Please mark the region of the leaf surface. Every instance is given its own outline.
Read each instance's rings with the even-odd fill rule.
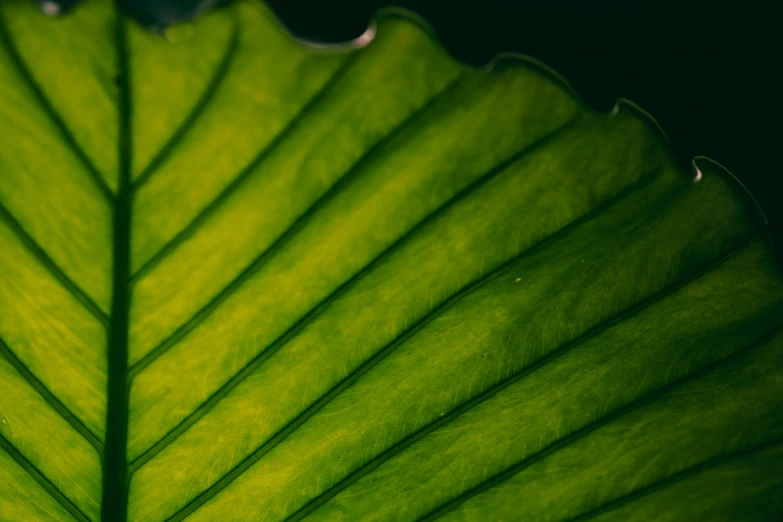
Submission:
[[[627,101],[607,116],[587,109],[556,76],[531,60],[503,56],[481,71],[460,65],[411,17],[392,13],[379,17],[372,43],[325,50],[301,44],[285,32],[264,5],[237,3],[201,18],[190,41],[172,44],[135,26],[105,2],[91,0],[59,20],[46,19],[30,2],[12,1],[0,5],[0,385],[0,520],[110,521],[385,520],[774,520],[783,513],[783,284],[752,200],[721,166],[699,159],[696,182],[676,165],[652,119]]]

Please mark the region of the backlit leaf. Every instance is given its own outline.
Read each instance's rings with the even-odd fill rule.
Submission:
[[[695,178],[675,164],[653,120],[627,101],[607,116],[587,109],[554,74],[531,60],[507,56],[478,71],[459,64],[410,16],[388,11],[359,42],[336,49],[315,49],[290,37],[262,4],[238,2],[201,18],[187,37],[174,44],[127,21],[109,2],[89,0],[56,20],[20,0],[0,3],[0,520],[158,521],[355,520],[728,520],[775,521],[783,512],[783,285],[755,205],[730,174],[708,160],[698,160]]]

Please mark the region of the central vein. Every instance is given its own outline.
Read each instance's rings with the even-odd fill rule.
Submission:
[[[102,522],[125,522],[127,518],[128,479],[127,458],[128,400],[129,396],[128,375],[128,341],[130,297],[130,268],[132,195],[131,190],[131,119],[130,82],[126,41],[124,12],[120,10],[117,24],[118,82],[119,92],[118,188],[113,213],[113,273],[112,278],[113,292],[108,340],[108,394],[106,436],[103,463],[103,489]]]

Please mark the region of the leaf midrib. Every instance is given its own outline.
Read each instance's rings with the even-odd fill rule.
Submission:
[[[132,153],[130,72],[126,30],[126,5],[121,5],[117,12],[116,43],[119,76],[118,81],[118,189],[113,208],[113,224],[112,247],[113,253],[112,276],[112,298],[109,333],[107,345],[108,377],[106,436],[102,469],[103,479],[103,494],[101,512],[102,522],[125,522],[127,518],[128,487],[127,450],[129,385],[128,374],[128,351],[130,295],[131,229],[132,197]]]
[[[68,146],[84,164],[87,172],[96,182],[113,207],[113,238],[112,301],[109,325],[108,359],[109,363],[109,391],[106,448],[104,459],[104,499],[102,505],[102,517],[103,521],[124,522],[127,518],[128,483],[127,442],[129,369],[128,362],[128,342],[131,275],[130,264],[130,232],[134,183],[131,178],[131,101],[127,46],[124,10],[120,10],[118,18],[117,45],[120,72],[119,135],[119,182],[116,197],[112,192],[101,175],[81,149],[33,79],[10,40],[8,31],[3,30],[3,41],[35,96],[62,134]],[[11,225],[11,229],[19,235],[25,245],[63,285],[69,291],[97,317],[106,323],[107,315],[62,271],[21,227],[17,230],[13,225],[19,223],[0,203],[0,216]],[[352,478],[383,457],[372,469],[398,452],[394,451],[386,458],[387,453],[402,443],[406,447],[443,424],[450,421],[486,398],[482,392],[481,396],[464,403],[446,417],[438,420],[400,442],[339,482],[335,487],[354,482],[360,477]],[[161,163],[205,105],[200,102],[164,148],[152,159],[135,186],[141,185]],[[22,466],[61,504],[79,520],[87,520],[83,513],[29,462],[27,466]],[[717,457],[659,481],[664,484],[689,476],[715,461],[720,462],[780,443],[776,440],[738,453]],[[677,386],[739,355],[734,354],[680,380],[666,386],[621,408],[636,406],[643,401],[647,402],[672,387]],[[227,69],[236,44],[236,33],[231,45],[201,101],[208,100]],[[39,386],[32,385],[51,404],[50,397],[59,404],[60,408],[53,406],[57,412],[72,424],[81,422],[70,411],[39,382]],[[315,509],[320,503],[315,502],[331,492],[333,487],[312,500],[299,511],[290,516],[288,520],[299,520]],[[525,368],[492,388],[492,394],[514,382],[541,365],[537,362],[533,367]],[[635,498],[659,487],[657,482],[606,504],[613,506]],[[560,448],[560,441],[555,441],[553,450],[549,447],[517,464],[526,466],[532,463],[531,458],[540,459],[539,453],[555,451]],[[574,519],[583,520],[606,510],[606,506],[601,506]],[[195,509],[183,509],[171,518],[179,520]],[[591,430],[618,415],[613,413],[604,420],[591,424]],[[323,399],[330,400],[328,393],[313,404],[318,410]],[[86,432],[76,429],[95,446],[88,435],[93,435],[85,428]],[[600,324],[602,330],[615,321],[611,320]],[[557,353],[545,359],[542,364],[562,353],[559,348]],[[9,453],[15,458],[18,453],[12,445]],[[0,446],[6,447],[8,441],[0,437]],[[20,371],[25,379],[36,378]],[[266,443],[254,451],[253,455],[265,447]],[[424,520],[434,519],[438,516],[425,516]],[[0,15],[0,29],[4,29],[2,17]],[[313,503],[317,503],[313,509],[305,509]],[[319,303],[311,312],[321,308]],[[0,348],[6,347],[0,339]],[[208,489],[212,490],[222,479]],[[452,301],[448,298],[444,305]],[[439,509],[440,514],[446,512]]]

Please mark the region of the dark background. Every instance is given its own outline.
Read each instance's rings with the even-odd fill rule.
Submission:
[[[557,70],[591,107],[608,112],[620,97],[636,102],[661,124],[681,165],[690,172],[690,159],[701,154],[722,163],[750,190],[768,218],[779,261],[783,259],[783,206],[779,202],[783,180],[783,129],[783,12],[779,0],[728,2],[649,0],[544,0],[535,2],[516,0],[458,0],[450,2],[431,0],[266,0],[284,23],[299,37],[324,42],[347,41],[363,33],[377,8],[394,4],[416,12],[427,20],[448,50],[459,60],[475,65],[485,65],[497,52],[515,52],[532,56]],[[182,18],[203,0],[128,0],[132,11],[148,22],[156,17]]]
[[[768,219],[779,259],[783,259],[783,158],[783,28],[783,11],[771,2],[741,2],[713,3],[639,0],[600,0],[596,1],[554,0],[531,2],[516,0],[463,0],[452,2],[423,0],[267,0],[269,4],[291,31],[307,39],[336,42],[354,38],[363,32],[376,9],[391,3],[415,11],[428,21],[449,51],[457,58],[473,65],[484,65],[498,52],[510,51],[530,55],[555,69],[572,85],[586,103],[599,110],[610,111],[618,98],[626,98],[640,105],[657,120],[669,138],[674,154],[689,173],[693,156],[704,155],[721,163],[743,182],[761,206]]]

